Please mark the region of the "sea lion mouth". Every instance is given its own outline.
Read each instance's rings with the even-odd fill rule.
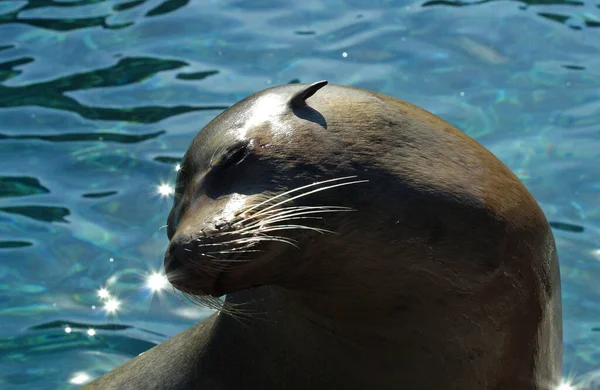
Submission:
[[[227,274],[251,260],[234,251],[225,256],[225,252],[213,249],[228,244],[228,241],[218,240],[212,237],[206,237],[191,239],[184,241],[177,234],[171,241],[164,260],[165,271],[171,284],[178,290],[196,295],[207,295],[215,297],[219,297],[227,293],[224,283]],[[220,252],[224,253],[220,256],[216,256]]]

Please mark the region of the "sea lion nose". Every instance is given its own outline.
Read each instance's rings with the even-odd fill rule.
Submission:
[[[166,273],[172,272],[186,264],[192,252],[193,242],[189,240],[189,238],[184,237],[181,235],[175,235],[171,240],[164,257],[164,265]]]

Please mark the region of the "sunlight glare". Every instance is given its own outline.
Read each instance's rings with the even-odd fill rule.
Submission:
[[[287,108],[287,100],[280,96],[275,94],[267,94],[259,97],[252,107],[252,115],[248,116],[244,124],[237,128],[238,139],[242,140],[246,138],[246,134],[248,130],[256,127],[264,123],[269,123],[278,119]],[[277,125],[272,127],[283,133],[287,132],[289,126],[280,124],[283,122],[279,121]]]
[[[111,296],[106,288],[100,288],[97,293],[100,299],[107,299]]]
[[[158,186],[157,189],[158,194],[162,197],[167,197],[174,194],[174,189],[171,185],[167,184],[162,184]]]
[[[153,292],[157,292],[165,289],[168,285],[168,281],[165,275],[158,272],[154,272],[146,277],[146,286]]]
[[[92,379],[89,375],[83,372],[76,372],[78,373],[74,373],[74,375],[69,381],[69,383],[76,385],[80,385],[84,384],[88,382]]]
[[[576,390],[576,388],[569,383],[565,382],[562,382],[557,388],[556,390]]]
[[[87,330],[87,334],[90,336],[94,336],[96,333],[96,331],[92,328],[91,328]]]
[[[121,303],[116,299],[112,298],[106,301],[104,308],[107,312],[108,313],[115,313],[119,308]]]

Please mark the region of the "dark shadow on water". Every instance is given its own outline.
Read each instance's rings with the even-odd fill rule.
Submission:
[[[131,23],[119,25],[109,25],[106,20],[112,15],[107,15],[95,17],[59,19],[45,18],[28,18],[20,15],[20,12],[49,7],[70,8],[91,5],[105,2],[107,0],[83,0],[70,2],[50,0],[29,0],[24,6],[14,11],[0,15],[0,24],[10,24],[17,23],[57,31],[67,31],[98,26],[110,29],[114,29],[128,27]]]
[[[193,111],[210,110],[225,110],[227,106],[200,106],[182,105],[166,107],[158,105],[126,108],[99,107],[87,106],[66,95],[66,92],[97,88],[114,87],[138,83],[160,72],[178,69],[188,66],[187,62],[171,60],[139,57],[141,58],[124,58],[111,67],[62,77],[53,80],[14,87],[0,84],[0,108],[11,107],[36,106],[74,112],[85,118],[95,120],[120,121],[139,123],[154,123],[173,116]],[[72,9],[109,2],[105,0],[79,0],[71,1],[47,0],[32,0],[21,3],[11,10],[0,15],[0,24],[15,24],[28,25],[43,29],[63,32],[93,27],[101,27],[107,29],[115,29],[128,27],[134,23],[110,24],[107,20],[119,12],[132,9],[147,3],[146,1],[131,1],[113,5],[108,14],[90,17],[52,17],[52,8]],[[21,57],[0,63],[0,83],[20,75],[23,71],[16,68],[29,64],[37,59],[30,57]],[[165,0],[154,3],[152,8],[146,12],[146,17],[163,15],[177,11],[188,4],[190,0]],[[219,72],[213,71],[190,73],[179,73],[176,77],[183,80],[201,80]],[[30,11],[48,9],[47,17],[39,18],[26,16]],[[0,51],[12,49],[15,45],[10,44],[0,46]]]
[[[30,57],[24,57],[19,59],[8,61],[0,64],[0,83],[14,77],[22,73],[22,70],[14,69],[19,66],[25,65],[34,61],[34,59]]]
[[[10,206],[8,207],[0,207],[0,212],[3,212],[11,214],[16,214],[42,222],[55,222],[68,223],[65,217],[71,214],[67,208],[62,207],[44,206]]]
[[[29,247],[33,245],[33,243],[25,241],[0,241],[0,249],[11,249]]]
[[[582,66],[574,65],[563,65],[564,68],[571,70],[586,70],[586,68]]]
[[[317,33],[314,31],[310,30],[306,30],[304,31],[295,31],[294,34],[302,36],[309,36],[314,35]]]
[[[422,7],[436,6],[441,5],[457,7],[480,5],[483,4],[501,1],[504,0],[482,0],[474,1],[452,0],[431,0],[423,3]],[[526,6],[549,5],[560,5],[583,6],[585,2],[574,0],[517,0],[517,2],[525,4]]]
[[[97,120],[123,121],[141,123],[154,123],[175,115],[194,111],[211,110],[225,110],[228,106],[190,106],[182,105],[169,107],[155,106],[148,106],[129,108],[110,108],[92,107],[84,105],[72,98],[65,95],[64,92],[129,85],[142,81],[160,72],[182,68],[189,64],[181,61],[142,57],[123,58],[116,64],[108,68],[61,77],[50,81],[15,87],[0,85],[0,108],[9,107],[36,106],[68,111],[76,113],[85,118]],[[6,80],[15,76],[21,72],[14,67],[34,61],[26,57],[0,64],[0,80]]]
[[[584,26],[588,28],[600,28],[600,21],[593,19],[588,15],[584,13],[576,13],[568,14],[548,12],[537,12],[537,15],[545,19],[563,24],[572,29],[577,30],[581,30]],[[527,10],[531,7],[542,6],[561,6],[580,7],[585,6],[585,2],[578,0],[516,0],[516,2],[523,4],[521,10]],[[423,3],[422,7],[442,6],[457,7],[462,7],[473,6],[496,2],[505,0],[479,0],[475,1],[455,0],[428,0]],[[579,20],[582,25],[572,24],[574,20]]]
[[[576,233],[580,233],[585,231],[583,230],[585,230],[583,226],[576,225],[568,223],[554,221],[550,221],[549,224],[552,228],[559,230],[571,232]]]
[[[156,138],[166,133],[165,131],[158,131],[158,132],[136,135],[104,132],[92,133],[75,133],[65,134],[43,135],[10,135],[0,134],[0,140],[6,139],[11,140],[40,140],[52,142],[110,142],[127,144],[132,143],[137,143]]]
[[[180,163],[183,157],[178,157],[162,156],[158,156],[153,159],[153,160],[161,163],[170,164],[170,165]]]
[[[92,328],[96,330],[119,331],[129,329],[136,329],[142,332],[165,338],[168,337],[164,334],[141,328],[138,328],[130,325],[116,324],[99,324],[83,323],[65,320],[54,320],[56,321],[47,322],[29,327],[28,330],[62,329],[67,325],[71,328],[85,330]]]
[[[32,326],[27,329],[32,330],[39,330],[52,329],[63,328],[67,325],[73,329],[81,329],[86,330],[92,327],[97,330],[122,330],[131,328],[132,326],[127,325],[115,324],[99,324],[95,325],[64,320],[57,320]]]
[[[195,81],[204,79],[210,76],[215,75],[219,73],[219,71],[215,70],[212,71],[208,71],[191,73],[180,73],[176,75],[177,80],[178,79],[185,80],[195,80]]]
[[[81,195],[85,198],[101,198],[108,197],[114,195],[115,195],[119,192],[115,191],[104,191],[106,192],[88,193]]]
[[[133,1],[126,2],[124,3],[120,3],[116,5],[115,5],[111,8],[115,11],[122,11],[134,8],[145,3],[147,1],[145,0],[135,0]]]
[[[146,13],[146,17],[151,17],[155,16],[162,15],[175,11],[183,7],[189,3],[189,0],[166,0],[158,6],[152,9]]]
[[[39,194],[48,193],[51,191],[40,184],[39,180],[33,177],[1,176],[0,179],[0,197],[14,197],[34,195]]]
[[[23,24],[45,29],[56,31],[68,31],[96,27],[100,27],[111,30],[126,28],[135,23],[109,24],[108,19],[114,14],[108,14],[94,17],[72,18],[30,18],[20,15],[24,11],[29,11],[37,9],[50,7],[57,8],[74,8],[102,3],[106,3],[108,0],[80,0],[72,1],[40,0],[29,0],[21,7],[16,10],[0,15],[0,25],[5,24]],[[161,3],[147,12],[145,16],[150,17],[167,14],[178,10],[188,4],[190,0],[166,0]],[[125,3],[117,4],[112,7],[113,12],[127,11],[145,3],[147,1],[131,1]],[[52,10],[48,10],[47,14],[51,14]]]

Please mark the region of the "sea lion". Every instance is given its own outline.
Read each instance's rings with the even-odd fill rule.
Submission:
[[[165,270],[174,287],[197,298],[227,296],[224,310],[134,359],[86,387],[90,389],[320,389],[499,390],[554,389],[559,385],[562,366],[562,333],[560,279],[554,238],[543,212],[518,178],[483,146],[443,120],[411,104],[381,94],[322,82],[310,85],[294,84],[265,89],[239,102],[211,121],[194,139],[181,164],[174,203],[168,219],[169,246],[165,256]]]

